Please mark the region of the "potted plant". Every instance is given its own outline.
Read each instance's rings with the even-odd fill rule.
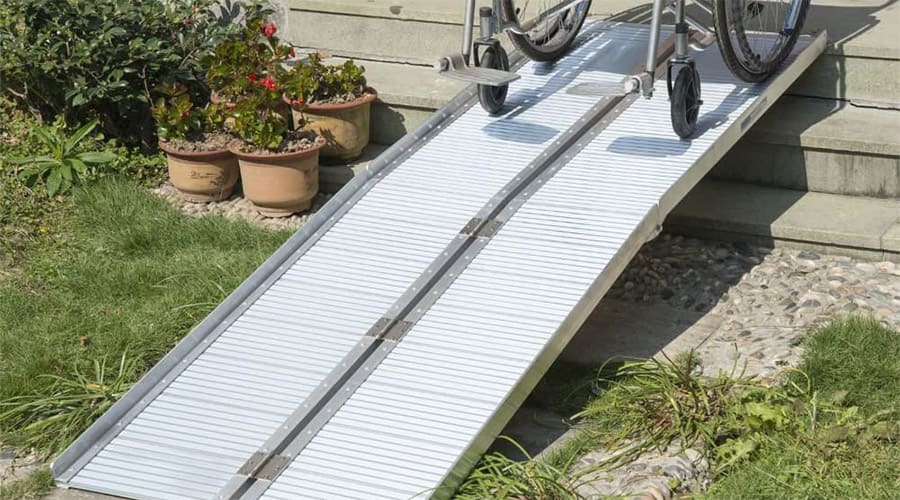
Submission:
[[[210,104],[204,108],[194,106],[185,86],[176,85],[171,87],[158,89],[169,97],[160,97],[154,105],[152,111],[157,124],[160,148],[166,153],[170,181],[189,202],[202,203],[225,199],[230,196],[238,179],[239,171],[237,160],[227,147],[235,139],[223,129],[224,110],[222,105]]]
[[[293,69],[291,83],[293,87],[286,97],[293,107],[295,120],[299,123],[304,122],[306,128],[325,138],[326,142],[321,154],[325,158],[336,161],[352,160],[359,157],[370,140],[370,115],[371,103],[376,99],[376,91],[367,86],[364,68],[349,60],[340,65],[325,65],[320,54],[312,53],[306,61],[299,64]]]
[[[291,49],[280,44],[274,36],[276,30],[275,25],[258,16],[247,20],[248,30],[258,33],[255,40],[245,40],[246,50],[255,54],[252,58],[259,64],[251,69],[242,65],[230,72],[232,79],[222,79],[228,98],[234,100],[227,113],[232,120],[230,127],[239,140],[231,144],[230,149],[238,158],[245,196],[253,203],[262,215],[270,217],[284,217],[310,208],[313,199],[318,191],[318,174],[319,152],[325,141],[311,131],[292,127],[290,107],[282,98],[281,82],[290,80],[289,73],[281,64],[292,53]]]

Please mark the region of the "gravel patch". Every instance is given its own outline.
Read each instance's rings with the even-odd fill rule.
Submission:
[[[233,219],[242,219],[254,225],[271,230],[295,230],[305,223],[331,198],[332,194],[319,193],[314,200],[310,210],[281,218],[268,218],[261,215],[250,201],[244,198],[238,187],[229,199],[217,202],[203,203],[193,203],[186,200],[175,187],[168,183],[153,190],[154,194],[163,198],[186,214],[197,217],[207,215],[221,215]]]
[[[22,479],[31,473],[37,470],[44,465],[43,461],[33,454],[19,454],[13,449],[0,446],[0,485],[7,484]]]

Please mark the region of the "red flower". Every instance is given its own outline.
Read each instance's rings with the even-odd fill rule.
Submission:
[[[271,91],[275,91],[276,90],[276,86],[275,81],[268,77],[266,77],[259,83],[266,88]]]
[[[267,37],[273,37],[277,31],[275,23],[271,21],[261,28],[262,33]]]
[[[251,73],[251,74],[248,75],[248,80],[253,83],[257,82],[258,78],[256,75]]]
[[[305,104],[305,100],[301,97],[294,98],[291,102],[292,107],[299,107]]]
[[[190,112],[188,111],[183,111],[181,114],[181,118],[184,119],[188,118],[190,116]]]

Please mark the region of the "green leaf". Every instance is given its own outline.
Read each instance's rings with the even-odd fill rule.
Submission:
[[[900,422],[894,422],[882,421],[884,422],[879,422],[869,428],[866,433],[869,436],[876,439],[890,441],[900,440]]]
[[[92,120],[92,121],[78,129],[66,142],[66,150],[70,151],[74,149],[98,124],[98,120]]]
[[[77,173],[84,176],[87,172],[87,166],[83,161],[76,157],[71,159],[70,160],[72,166]]]
[[[33,164],[42,163],[55,163],[56,160],[48,156],[37,156],[39,157],[15,158],[10,158],[5,161],[10,162],[8,163],[15,165]]]
[[[114,160],[118,157],[116,155],[110,152],[86,152],[78,155],[77,156],[78,159],[86,163],[94,164],[103,163],[109,162]]]
[[[826,429],[825,430],[822,435],[822,441],[826,443],[837,443],[846,441],[850,435],[850,429],[845,426],[833,426]]]
[[[52,197],[58,192],[61,186],[63,180],[62,175],[59,170],[55,170],[48,176],[47,183],[47,187],[48,195]]]
[[[719,469],[724,470],[751,456],[758,446],[755,440],[747,437],[728,440],[716,449],[716,453],[720,461]]]
[[[72,181],[73,174],[72,171],[72,166],[68,163],[64,163],[59,170],[64,180],[68,181]]]

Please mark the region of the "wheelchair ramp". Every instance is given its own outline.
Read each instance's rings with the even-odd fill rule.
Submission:
[[[473,89],[466,90],[415,132],[393,146],[332,200],[53,464],[54,477],[64,486],[141,499],[208,498],[376,498],[447,497],[502,428],[640,246],[655,235],[667,214],[824,48],[824,34],[799,41],[792,62],[765,86],[735,82],[714,47],[696,55],[704,87],[699,136],[691,141],[680,141],[669,126],[669,106],[662,83],[652,101],[628,97],[598,98],[565,91],[582,84],[619,82],[644,58],[648,28],[638,25],[595,23],[586,27],[575,50],[554,65],[529,62],[517,65],[521,79],[511,83],[508,114],[490,118],[475,103]]]

